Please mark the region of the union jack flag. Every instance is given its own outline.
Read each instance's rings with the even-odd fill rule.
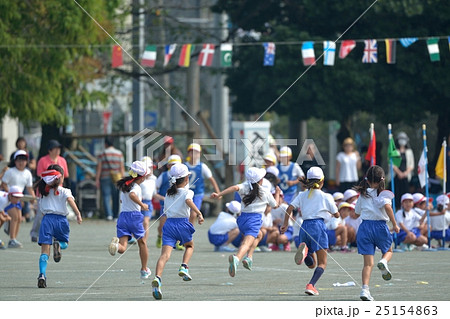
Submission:
[[[364,52],[362,60],[363,63],[377,63],[378,58],[377,57],[377,40],[365,40],[365,45]]]

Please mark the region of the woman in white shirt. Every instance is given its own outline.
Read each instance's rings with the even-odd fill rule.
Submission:
[[[351,188],[356,185],[359,179],[358,173],[361,168],[361,161],[360,154],[355,149],[354,142],[352,138],[349,137],[344,140],[343,145],[343,152],[338,152],[336,159],[336,184],[339,188],[340,193],[346,190]]]
[[[240,232],[243,233],[244,237],[236,254],[229,256],[229,275],[234,278],[240,259],[245,269],[252,270],[252,256],[255,249],[262,238],[263,235],[261,231],[262,221],[262,217],[268,205],[274,208],[278,207],[280,188],[276,186],[275,198],[267,188],[262,187],[263,179],[266,174],[266,169],[253,167],[247,170],[245,174],[247,181],[241,184],[233,185],[218,193],[212,193],[210,198],[218,198],[230,193],[238,192],[242,200],[242,204],[241,215],[238,217],[237,222]]]

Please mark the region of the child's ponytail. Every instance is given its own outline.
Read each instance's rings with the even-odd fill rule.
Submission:
[[[378,184],[377,193],[378,196],[385,188],[385,182],[384,171],[381,167],[377,165],[372,165],[374,166],[369,167],[364,178],[359,185],[353,188],[355,191],[359,192],[362,196],[366,197],[368,196],[367,189],[371,187],[370,186],[369,182],[372,184]]]
[[[178,186],[182,184],[185,180],[187,176],[184,177],[180,178],[179,178],[174,181],[176,182],[172,182],[171,180],[171,185],[167,191],[167,196],[171,196],[176,195],[178,190]]]
[[[251,183],[251,188],[250,192],[243,197],[242,200],[245,205],[246,206],[250,205],[257,197],[260,198],[261,198],[260,190],[259,186],[260,187],[258,183]]]

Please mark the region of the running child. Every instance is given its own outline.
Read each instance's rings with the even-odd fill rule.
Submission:
[[[298,163],[291,161],[292,157],[292,151],[290,147],[285,146],[280,149],[280,162],[277,166],[279,171],[280,187],[283,192],[285,202],[289,204],[294,198],[297,192],[297,186],[300,178],[304,177],[304,174]]]
[[[369,289],[370,276],[374,265],[374,256],[376,247],[380,248],[382,255],[382,259],[378,262],[377,267],[381,271],[383,280],[391,280],[392,275],[387,265],[391,259],[393,254],[392,247],[392,237],[387,223],[390,219],[394,230],[397,234],[400,229],[395,219],[391,204],[394,195],[391,191],[384,190],[385,186],[385,176],[384,171],[380,166],[374,165],[367,170],[365,177],[360,184],[355,188],[360,194],[356,203],[355,209],[355,213],[361,216],[362,221],[357,232],[357,243],[358,253],[363,255],[364,264],[362,272],[362,289],[360,295],[360,299],[364,301],[373,301],[374,299],[371,295]]]
[[[78,224],[82,224],[82,216],[75,203],[74,198],[70,189],[62,187],[64,176],[64,171],[61,166],[54,164],[49,166],[46,171],[42,172],[40,180],[37,185],[40,197],[39,208],[43,216],[39,231],[39,238],[38,243],[41,247],[41,254],[39,258],[39,265],[38,288],[47,288],[46,279],[46,272],[50,251],[50,246],[53,245],[53,260],[58,263],[61,259],[61,250],[68,248],[70,230],[67,216],[69,213],[67,207],[68,203],[76,215]]]
[[[246,182],[231,186],[220,192],[211,194],[211,198],[220,198],[224,195],[229,194],[237,191],[242,199],[242,206],[241,213],[237,220],[237,223],[240,231],[244,236],[236,254],[229,256],[229,274],[232,278],[235,276],[239,263],[242,259],[243,267],[251,271],[253,261],[252,256],[256,247],[261,240],[263,235],[261,231],[262,221],[262,217],[268,205],[274,208],[278,207],[280,188],[276,186],[275,196],[272,195],[270,191],[262,187],[263,179],[266,174],[266,169],[253,167],[247,170],[245,174],[246,178]]]
[[[121,212],[117,221],[117,237],[113,237],[108,249],[110,254],[114,256],[117,252],[121,254],[126,251],[129,239],[133,236],[137,239],[141,263],[140,278],[147,279],[151,274],[151,270],[147,267],[148,255],[148,250],[145,238],[145,230],[143,224],[144,216],[141,211],[148,211],[148,205],[142,202],[142,191],[140,185],[147,177],[149,173],[148,167],[144,162],[138,161],[134,161],[130,167],[129,175],[121,179],[117,182],[117,186],[120,190]]]
[[[157,262],[156,267],[155,277],[152,282],[153,292],[153,297],[158,300],[161,300],[163,296],[161,290],[163,269],[170,258],[174,246],[178,240],[185,248],[181,265],[178,271],[178,275],[185,281],[189,281],[193,278],[189,275],[188,264],[193,254],[194,249],[193,234],[195,231],[192,216],[196,215],[200,226],[204,221],[203,215],[193,202],[194,192],[189,189],[189,177],[190,173],[186,165],[177,163],[171,167],[169,172],[171,185],[167,192],[165,199],[165,213],[167,217],[162,233],[162,247],[161,254]]]
[[[294,259],[299,266],[304,261],[306,266],[311,269],[316,267],[316,254],[317,256],[317,266],[310,281],[306,286],[305,293],[309,295],[320,295],[315,286],[324,272],[327,264],[327,258],[328,240],[327,231],[324,220],[329,218],[330,214],[337,218],[340,216],[332,195],[326,193],[321,190],[324,184],[324,175],[321,167],[311,167],[307,172],[307,177],[300,180],[306,191],[299,193],[289,206],[286,213],[281,231],[283,234],[288,229],[289,221],[292,217],[292,213],[295,208],[300,210],[303,221],[299,234],[299,239],[300,243]]]

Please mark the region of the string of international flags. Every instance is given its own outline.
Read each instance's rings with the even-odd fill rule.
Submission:
[[[398,41],[405,49],[420,40],[425,40],[430,58],[431,62],[435,62],[440,61],[439,40],[443,38],[447,39],[450,49],[450,36],[421,38],[415,37],[392,39],[382,39],[327,41],[323,41],[323,65],[332,67],[335,63],[336,48],[338,42],[340,46],[338,53],[339,59],[345,59],[348,55],[356,46],[358,42],[364,42],[364,49],[362,59],[362,63],[378,63],[378,42],[384,42],[385,46],[386,60],[388,64],[396,64],[396,46]],[[163,67],[167,66],[172,58],[177,48],[181,46],[178,62],[178,66],[183,67],[189,67],[191,62],[191,58],[196,46],[195,44],[169,44],[164,46],[164,54]],[[210,43],[202,44],[198,57],[197,64],[206,67],[212,67],[217,45]],[[220,52],[220,67],[232,67],[232,62],[233,46],[248,45],[255,45],[255,43],[241,43],[237,44],[229,43],[222,43],[219,48]],[[301,53],[304,66],[316,65],[316,59],[314,45],[318,42],[310,41],[303,41],[301,47]],[[147,45],[141,57],[141,65],[145,67],[154,68],[156,64],[158,45]],[[262,43],[264,50],[263,66],[275,66],[276,46],[279,43],[271,42]],[[112,68],[120,67],[123,63],[123,56],[121,47],[115,44],[112,49]],[[298,44],[299,42],[286,43],[280,42],[280,44]]]

